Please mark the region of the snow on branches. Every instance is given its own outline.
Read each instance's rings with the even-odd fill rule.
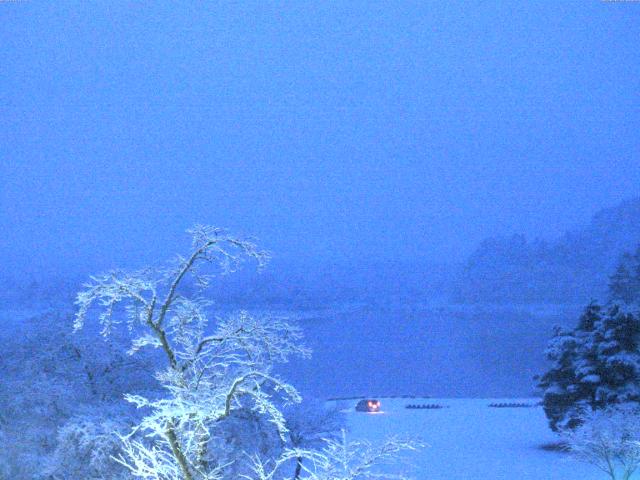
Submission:
[[[155,373],[166,393],[166,397],[149,399],[138,395],[125,395],[126,400],[149,412],[133,432],[144,434],[143,439],[135,439],[133,434],[123,439],[126,456],[117,459],[139,478],[159,479],[210,480],[220,478],[222,464],[208,448],[212,428],[235,409],[249,406],[255,413],[268,417],[283,441],[287,430],[285,420],[278,407],[278,403],[299,402],[300,398],[294,387],[279,379],[272,371],[274,364],[285,362],[292,356],[309,356],[309,351],[301,345],[302,331],[282,318],[254,317],[245,312],[218,319],[215,326],[209,324],[208,303],[199,296],[189,298],[181,292],[186,278],[189,274],[198,286],[206,286],[211,276],[202,272],[202,265],[216,264],[226,273],[234,271],[245,259],[254,259],[261,268],[268,259],[268,254],[259,250],[252,241],[235,237],[218,228],[198,226],[192,230],[192,250],[188,256],[179,258],[174,265],[163,271],[144,270],[130,273],[116,271],[94,277],[77,296],[76,330],[82,328],[92,307],[97,306],[103,335],[109,335],[114,327],[124,321],[133,338],[129,353],[134,354],[144,347],[161,348],[166,359],[166,367]]]
[[[620,405],[602,410],[590,411],[583,415],[580,426],[572,430],[563,431],[563,435],[567,443],[567,449],[579,460],[592,465],[605,473],[613,480],[629,480],[640,465],[640,412],[636,405]]]
[[[409,475],[402,473],[386,473],[385,468],[397,463],[402,453],[416,451],[424,446],[421,442],[410,439],[404,439],[397,437],[392,437],[380,444],[376,444],[366,441],[348,441],[346,433],[343,429],[340,438],[328,439],[324,448],[318,451],[302,451],[293,449],[286,451],[278,461],[267,463],[262,462],[257,458],[253,458],[253,473],[242,477],[251,480],[270,480],[278,478],[277,474],[279,469],[288,459],[295,458],[307,460],[296,473],[295,480],[364,480],[373,478],[391,480],[410,480]]]

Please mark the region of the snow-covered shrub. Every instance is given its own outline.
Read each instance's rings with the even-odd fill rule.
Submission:
[[[563,433],[568,449],[577,459],[590,464],[604,472],[613,480],[628,480],[640,465],[640,411],[637,405],[621,405],[616,407],[585,413],[579,426],[572,430],[568,430]]]
[[[251,409],[249,405],[235,409],[224,421],[212,426],[210,432],[209,450],[215,453],[218,463],[227,465],[223,470],[225,478],[241,478],[251,474],[251,464],[247,462],[247,458],[258,458],[266,462],[285,456],[288,449],[296,449],[306,452],[322,449],[328,440],[336,440],[340,435],[341,430],[345,428],[345,418],[341,412],[319,401],[302,401],[304,402],[278,406],[283,414],[287,430],[285,440],[279,440],[277,427],[266,417]],[[299,478],[304,458],[301,456],[294,459],[281,470],[285,478]],[[245,458],[238,461],[238,452],[243,452]]]
[[[0,331],[0,340],[3,345],[3,354],[0,360],[0,421],[7,438],[12,439],[0,448],[0,460],[11,466],[11,478],[34,478],[41,474],[43,458],[51,454],[55,448],[57,431],[70,418],[88,405],[109,402],[121,402],[123,391],[140,391],[158,388],[154,379],[149,377],[148,358],[143,356],[132,358],[126,355],[116,337],[107,342],[95,341],[95,334],[89,331],[74,336],[72,332],[73,317],[62,312],[48,311],[14,323],[11,328]]]
[[[375,478],[380,479],[410,480],[411,476],[405,472],[411,468],[404,464],[403,473],[394,473],[397,469],[399,463],[403,463],[403,453],[415,451],[425,446],[419,442],[412,439],[390,438],[380,444],[376,444],[366,441],[348,441],[346,433],[343,429],[338,437],[324,442],[324,449],[313,451],[288,450],[278,461],[264,462],[257,458],[252,458],[253,474],[244,477],[251,480],[270,480],[276,478],[293,478],[297,480],[366,480]],[[287,465],[287,460],[299,457],[303,457],[305,461],[301,464],[301,468],[295,472],[295,476],[281,475],[281,469]]]
[[[72,417],[58,430],[56,447],[46,465],[44,478],[51,478],[57,480],[100,480],[104,479],[125,480],[133,478],[128,470],[112,459],[122,453],[122,444],[117,432],[126,433],[131,429],[131,424],[124,421],[131,416],[121,409],[107,407]]]
[[[343,413],[336,407],[329,406],[319,401],[304,401],[299,404],[292,405],[284,411],[287,422],[288,432],[291,448],[307,451],[315,451],[324,447],[327,441],[336,441],[340,436],[340,432],[345,430],[346,419]],[[302,473],[304,457],[300,456],[295,459],[296,466],[293,478],[298,479]]]
[[[576,329],[569,331],[558,329],[549,344],[546,354],[551,363],[551,367],[540,379],[539,385],[544,392],[543,405],[552,429],[559,430],[576,427],[581,423],[584,413],[591,410],[604,409],[610,406],[622,403],[640,403],[640,313],[628,311],[616,305],[607,307],[591,304],[585,310]]]
[[[345,429],[346,421],[345,415],[338,407],[329,405],[318,400],[306,400],[298,404],[294,404],[289,406],[284,409],[284,414],[286,418],[288,430],[288,435],[291,440],[291,444],[297,448],[318,448],[324,445],[325,440],[339,438],[341,431]]]

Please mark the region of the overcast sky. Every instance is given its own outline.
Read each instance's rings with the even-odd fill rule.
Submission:
[[[321,262],[333,254],[342,259],[424,259],[449,261],[463,258],[483,237],[521,232],[531,237],[552,237],[587,221],[596,210],[640,193],[640,3],[587,1],[509,2],[269,2],[42,2],[28,0],[0,2],[0,259],[6,269],[72,267],[89,263],[104,267],[142,263],[173,254],[182,234],[194,222],[209,223],[256,236],[280,258]]]

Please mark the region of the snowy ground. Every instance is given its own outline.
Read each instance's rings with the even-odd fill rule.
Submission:
[[[604,474],[590,466],[576,462],[566,454],[542,449],[543,445],[556,442],[557,438],[549,429],[541,407],[525,408],[488,408],[489,404],[495,402],[519,402],[536,403],[532,399],[393,399],[380,398],[384,412],[378,415],[354,412],[355,401],[339,403],[347,411],[353,437],[376,441],[391,435],[407,435],[418,436],[430,446],[412,457],[415,470],[413,474],[419,480],[513,480],[598,480],[604,478]],[[438,410],[411,410],[404,407],[409,404],[430,404],[436,403],[449,407]]]

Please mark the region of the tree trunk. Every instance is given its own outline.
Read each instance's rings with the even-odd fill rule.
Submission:
[[[294,478],[294,480],[299,480],[301,472],[302,472],[302,464],[303,458],[301,457],[297,457],[296,460],[296,468]]]
[[[168,440],[173,454],[177,460],[184,475],[184,480],[193,480],[193,476],[190,471],[187,460],[184,455],[180,447],[177,436],[176,436],[173,425],[169,424],[167,427],[166,434]]]

